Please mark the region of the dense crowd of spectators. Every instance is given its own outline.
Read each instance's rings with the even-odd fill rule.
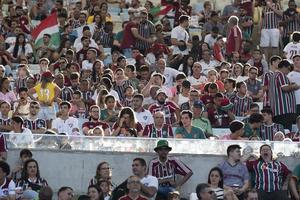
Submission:
[[[88,0],[84,1],[38,0],[36,2],[23,0],[1,0],[0,20],[0,132],[13,134],[8,136],[8,141],[16,145],[32,144],[34,134],[46,134],[72,136],[92,136],[103,137],[108,136],[131,137],[203,139],[238,140],[300,141],[300,26],[300,13],[294,0],[288,0],[288,7],[284,10],[280,0],[234,0],[219,11],[211,0],[199,4],[204,8],[192,7],[190,0],[163,0],[157,5],[153,1],[129,0]],[[212,172],[220,177],[224,176],[224,190],[228,187],[228,199],[241,198],[245,192],[246,196],[256,192],[252,190],[246,192],[250,186],[248,171],[256,178],[253,184],[262,199],[284,199],[281,192],[283,183],[290,171],[281,163],[265,158],[263,154],[259,160],[247,162],[247,167],[241,166],[243,177],[236,183],[226,183],[226,168],[232,167],[239,159],[222,164]],[[192,171],[182,163],[168,159],[176,167],[171,169],[184,177],[180,183],[172,183],[172,173],[166,182],[158,179],[158,187],[151,188],[137,184],[144,175],[130,176],[125,185],[131,195],[124,199],[136,199],[140,190],[149,198],[158,192],[161,198],[178,198],[179,193],[169,188],[182,185],[192,175]],[[38,163],[34,160],[25,161],[23,176],[15,180],[20,187],[32,183],[31,179],[38,183],[40,189],[47,185],[46,181],[39,176]],[[56,16],[60,45],[55,45],[53,29],[44,31],[40,42],[34,40],[32,31],[50,16]],[[116,187],[110,182],[105,181],[98,184],[98,175],[89,188],[89,198],[96,199],[101,195],[108,199],[110,187]],[[276,183],[271,186],[261,182],[258,165],[263,165],[273,173]],[[209,181],[210,185],[200,184],[195,195],[203,200],[201,193],[211,193],[210,187],[214,186],[214,191],[218,195],[223,187]],[[151,161],[149,174],[160,178],[162,172],[160,168],[165,158]],[[5,147],[6,141],[2,135],[1,144],[2,157],[6,158]],[[1,163],[0,168],[8,176],[10,170],[6,163]],[[299,199],[296,186],[291,188],[294,199]],[[71,144],[63,143],[58,146],[63,149],[72,149]],[[65,196],[73,190],[67,187],[60,190]],[[139,165],[146,168],[143,159],[137,159]],[[49,188],[45,187],[44,195],[51,193]],[[33,176],[29,173],[32,167],[36,170]],[[228,155],[230,160],[230,149]]]

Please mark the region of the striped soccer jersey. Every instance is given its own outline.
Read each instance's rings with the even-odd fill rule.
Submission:
[[[230,100],[234,105],[233,109],[233,113],[237,116],[244,116],[244,115],[250,108],[250,106],[253,102],[252,98],[247,96],[241,97],[240,97],[238,93],[237,94],[230,99]]]
[[[264,140],[268,140],[273,141],[273,138],[276,132],[280,131],[284,133],[284,127],[280,124],[273,123],[270,125],[262,124],[259,130],[259,137],[263,139]]]

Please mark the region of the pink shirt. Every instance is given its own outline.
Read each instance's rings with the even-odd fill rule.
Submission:
[[[17,101],[15,94],[11,91],[10,91],[5,94],[1,92],[0,93],[0,101],[6,101],[10,103],[12,106],[13,104],[14,103],[12,102]]]

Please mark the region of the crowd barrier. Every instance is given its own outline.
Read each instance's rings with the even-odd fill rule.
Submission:
[[[103,161],[109,162],[112,168],[112,180],[115,185],[119,184],[132,174],[131,169],[132,160],[137,157],[142,157],[148,162],[156,156],[154,150],[158,139],[138,138],[104,137],[88,137],[84,136],[80,137],[53,136],[47,135],[34,135],[29,143],[24,143],[24,137],[20,134],[4,134],[7,138],[8,148],[8,161],[13,167],[18,160],[20,150],[23,148],[28,148],[33,151],[33,156],[39,163],[42,177],[46,179],[55,192],[63,185],[71,186],[77,194],[81,194],[86,193],[89,181],[95,174],[97,165]],[[194,174],[190,179],[180,190],[183,196],[188,197],[189,193],[193,192],[198,183],[207,181],[207,175],[210,169],[215,166],[226,158],[226,148],[231,144],[240,144],[244,153],[248,153],[252,152],[258,155],[260,146],[267,143],[272,146],[275,157],[282,161],[292,170],[296,165],[300,163],[300,143],[290,142],[291,143],[260,141],[235,141],[180,139],[168,139],[169,144],[172,148],[171,154],[177,157],[193,170]],[[62,143],[69,143],[63,147]]]

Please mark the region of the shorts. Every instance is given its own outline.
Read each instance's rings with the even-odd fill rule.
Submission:
[[[260,47],[279,47],[279,43],[280,35],[279,29],[263,29],[261,30]]]
[[[39,118],[46,120],[52,120],[56,118],[56,116],[55,107],[53,106],[41,106],[41,108],[39,114]]]

